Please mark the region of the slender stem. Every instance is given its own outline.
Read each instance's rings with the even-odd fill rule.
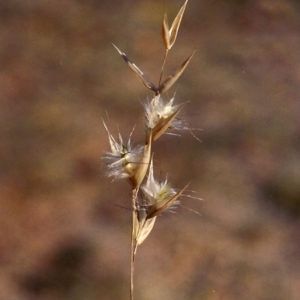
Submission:
[[[137,208],[136,204],[137,202],[137,198],[138,188],[133,188],[132,191],[132,227],[131,246],[131,257],[130,286],[130,300],[134,300],[134,265],[137,248],[136,240],[137,224],[137,214],[136,216]]]
[[[160,86],[162,79],[164,68],[167,58],[169,50],[170,49],[166,49],[163,63],[161,70],[159,82],[159,85],[157,86]]]

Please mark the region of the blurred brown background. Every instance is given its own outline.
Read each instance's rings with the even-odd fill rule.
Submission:
[[[124,137],[137,125],[133,138],[136,144],[143,142],[142,104],[151,95],[129,70],[111,44],[112,41],[157,83],[164,52],[160,31],[163,14],[167,11],[171,22],[184,0],[121,1],[117,0],[1,0],[0,5],[0,228],[0,300],[97,299],[129,299],[130,211],[115,205],[130,207],[130,186],[125,182],[113,182],[105,177],[100,156],[110,149],[101,118],[105,119],[111,131],[116,134],[119,129]],[[205,201],[183,199],[182,204],[201,213],[202,217],[181,207],[176,214],[165,214],[159,217],[151,234],[138,251],[135,287],[136,299],[150,300],[154,299],[175,300],[189,299],[220,300],[258,299],[265,300],[300,299],[300,37],[300,3],[295,0],[189,0],[175,46],[171,51],[165,75],[174,71],[197,46],[197,51],[191,63],[168,96],[176,92],[177,103],[190,101],[180,116],[192,126],[204,130],[195,132],[202,144],[186,132],[180,137],[164,136],[154,145],[156,175],[164,178],[167,173],[170,181],[179,188],[191,181],[190,188]]]

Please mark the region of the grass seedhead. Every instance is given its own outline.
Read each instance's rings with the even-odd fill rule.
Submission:
[[[178,199],[186,189],[188,186],[187,184],[185,187],[174,195],[169,196],[156,202],[156,203],[150,206],[149,207],[147,211],[147,219],[150,219],[157,216],[165,211],[173,205]]]
[[[178,199],[186,189],[188,185],[178,192],[170,186],[167,180],[160,182],[154,179],[153,168],[153,161],[152,159],[149,168],[148,177],[146,183],[142,186],[142,190],[144,195],[144,205],[145,211],[143,217],[147,220],[157,216],[172,206]]]
[[[111,152],[107,152],[103,157],[107,164],[108,169],[107,176],[116,179],[122,179],[127,178],[133,184],[134,188],[139,186],[143,179],[142,176],[145,176],[149,165],[150,156],[151,152],[151,145],[133,147],[131,143],[131,139],[132,131],[127,142],[124,143],[120,132],[117,141],[109,131],[104,121],[103,122],[104,126],[107,132],[111,149]]]
[[[180,112],[181,111],[185,104],[186,103],[184,103],[180,105],[180,106],[174,113],[165,118],[160,118],[160,120],[157,125],[153,128],[153,141],[157,140],[161,135],[163,135],[170,126],[173,121]]]
[[[166,132],[168,128],[176,127],[177,126],[172,126],[175,121],[177,116],[183,108],[186,103],[174,105],[173,104],[175,96],[165,103],[162,99],[161,95],[156,95],[151,101],[151,102],[145,105],[145,126],[147,130],[152,132],[153,137],[153,141],[157,140],[160,136]]]
[[[120,133],[116,138],[110,133],[105,123],[103,122],[106,131],[107,131],[110,148],[110,152],[105,153],[104,158],[106,160],[108,169],[107,176],[115,178],[126,178],[131,185],[132,191],[131,201],[132,213],[131,248],[130,271],[130,300],[134,300],[134,268],[136,255],[138,246],[142,244],[149,235],[153,228],[157,217],[165,211],[177,205],[181,196],[187,196],[183,194],[188,185],[179,191],[171,187],[167,180],[161,182],[154,180],[153,167],[153,162],[152,143],[162,136],[168,129],[183,130],[189,130],[194,137],[191,131],[178,115],[182,110],[187,102],[179,104],[174,104],[175,96],[165,102],[161,95],[168,91],[176,82],[182,74],[192,58],[196,50],[191,54],[171,76],[163,81],[163,75],[169,52],[175,43],[182,19],[188,0],[186,0],[173,21],[171,27],[169,27],[167,14],[164,15],[162,26],[162,36],[165,49],[164,59],[162,64],[157,86],[152,82],[141,69],[136,66],[117,46],[113,44],[114,47],[129,67],[143,84],[154,93],[151,101],[144,105],[145,113],[145,119],[144,126],[146,131],[145,141],[142,146],[133,147],[131,141],[132,131],[127,141],[124,142]]]

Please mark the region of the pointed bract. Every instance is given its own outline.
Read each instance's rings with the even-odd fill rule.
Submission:
[[[136,228],[135,232],[136,234],[135,236],[136,244],[139,245],[147,238],[151,231],[154,225],[156,218],[154,217],[150,219],[147,219],[147,206],[143,205],[137,205],[137,212],[136,216],[137,216]],[[152,156],[148,175],[149,177],[151,173],[153,174],[152,160],[153,158]]]
[[[166,49],[169,50],[170,48],[170,40],[169,29],[167,17],[167,15],[165,12],[163,21],[162,26],[162,36],[164,44]]]
[[[176,82],[183,72],[187,66],[197,49],[196,48],[193,52],[182,64],[173,74],[161,83],[157,90],[158,93],[161,94],[164,92],[165,92],[170,88],[171,88],[174,83]]]
[[[132,184],[133,188],[138,188],[141,184],[148,170],[151,158],[151,154],[152,138],[152,132],[150,132],[147,143],[146,144],[143,149],[143,153],[141,159],[135,169],[135,173],[131,176],[130,180]]]
[[[175,43],[178,32],[183,15],[187,4],[188,0],[185,1],[185,2],[179,11],[172,24],[170,30],[169,28],[166,13],[164,16],[162,28],[162,34],[164,43],[167,50],[170,50],[171,48],[174,44]]]
[[[157,90],[156,86],[151,82],[145,74],[145,73],[140,70],[135,64],[131,62],[124,52],[123,52],[117,48],[118,47],[113,44],[112,44],[116,49],[118,52],[122,57],[126,63],[135,74],[142,83],[149,89],[156,92]]]
[[[154,217],[150,219],[145,219],[141,222],[139,224],[139,229],[136,237],[136,241],[137,245],[143,244],[142,243],[148,236],[152,230],[155,222],[156,221],[156,217]]]
[[[186,0],[184,4],[179,11],[173,22],[169,32],[170,32],[170,48],[172,47],[175,42],[180,25],[188,0]]]

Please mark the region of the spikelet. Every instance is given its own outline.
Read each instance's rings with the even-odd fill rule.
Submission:
[[[164,44],[167,50],[170,50],[173,45],[174,45],[183,15],[187,4],[188,0],[185,1],[185,2],[179,11],[172,24],[170,30],[168,24],[167,16],[165,13],[162,26],[162,35]]]

